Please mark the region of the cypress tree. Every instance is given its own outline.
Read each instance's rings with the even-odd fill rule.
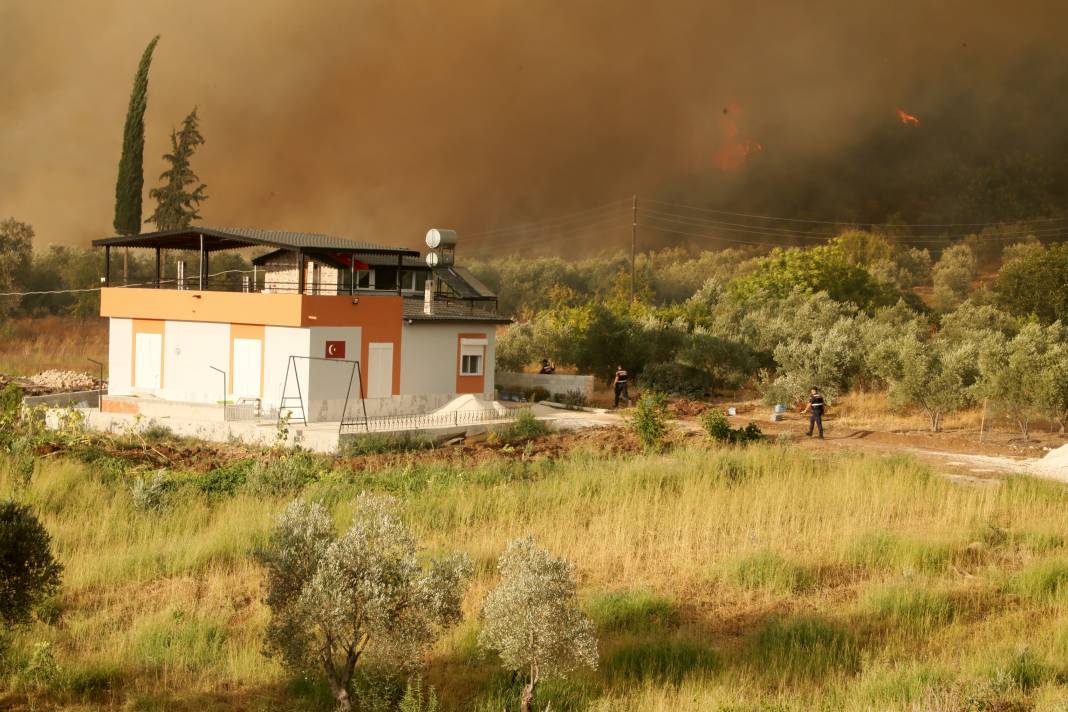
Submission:
[[[147,105],[148,75],[153,51],[159,39],[158,35],[150,41],[143,54],[135,77],[123,133],[123,148],[118,170],[114,224],[115,231],[121,235],[139,235],[141,222],[143,179],[144,116]]]
[[[162,156],[171,167],[160,175],[163,185],[150,191],[150,197],[157,199],[157,207],[153,214],[146,222],[153,222],[160,231],[189,227],[194,220],[200,219],[198,208],[200,203],[207,199],[204,183],[199,184],[199,178],[192,170],[190,160],[197,147],[205,142],[198,128],[197,108],[195,108],[184,120],[180,131],[171,130],[172,151]]]

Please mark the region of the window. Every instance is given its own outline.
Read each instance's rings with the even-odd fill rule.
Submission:
[[[362,269],[356,271],[356,289],[366,289],[371,290],[375,289],[375,271],[371,269]]]
[[[460,348],[460,375],[465,376],[479,376],[483,375],[485,349],[488,342],[484,339],[462,338]]]
[[[416,271],[401,271],[401,286],[402,290],[413,291],[420,290],[423,288],[419,285],[418,274]],[[425,276],[423,282],[425,285]]]
[[[483,357],[480,352],[479,354],[463,354],[461,358],[461,375],[482,375],[482,361]]]

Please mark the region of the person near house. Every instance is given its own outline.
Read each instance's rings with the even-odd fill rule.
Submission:
[[[614,407],[618,408],[621,398],[626,400],[629,406],[628,381],[628,372],[620,365],[618,364],[613,383],[615,400]]]
[[[814,428],[818,428],[818,435],[819,439],[824,439],[824,430],[822,420],[824,414],[825,406],[824,398],[817,387],[811,388],[809,401],[802,412],[802,415],[810,412],[808,436],[812,437]]]
[[[555,373],[555,366],[551,364],[548,359],[543,359],[541,362],[541,366],[539,374],[547,375]]]

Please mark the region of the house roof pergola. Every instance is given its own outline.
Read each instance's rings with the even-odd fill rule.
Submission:
[[[126,247],[213,252],[253,247],[271,247],[288,250],[324,250],[395,256],[419,256],[420,252],[407,248],[393,247],[318,233],[240,228],[217,228],[196,226],[182,229],[146,233],[134,236],[120,236],[95,240],[91,243],[95,247]]]

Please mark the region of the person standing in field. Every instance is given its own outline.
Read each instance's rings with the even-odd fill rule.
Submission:
[[[629,406],[628,379],[628,372],[620,365],[618,364],[613,383],[615,400],[614,407],[618,408],[621,398],[625,399]]]
[[[824,397],[820,393],[818,387],[811,387],[809,402],[808,402],[801,414],[810,413],[808,436],[812,437],[814,427],[818,429],[818,433],[819,439],[824,439],[824,431],[822,419],[824,413],[825,405]]]

